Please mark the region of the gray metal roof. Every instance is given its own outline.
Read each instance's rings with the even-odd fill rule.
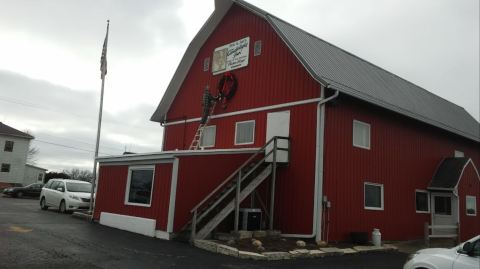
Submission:
[[[445,158],[440,164],[435,173],[429,185],[428,189],[436,189],[453,190],[457,185],[459,181],[463,171],[466,165],[470,160],[469,158]]]
[[[158,108],[152,116],[151,120],[161,122],[164,118],[198,50],[218,24],[233,3],[237,4],[266,19],[311,75],[320,83],[341,92],[387,109],[457,134],[476,141],[480,141],[480,124],[464,109],[414,84],[306,32],[250,4],[240,0],[215,1],[216,9],[212,15],[191,43]],[[181,78],[181,81],[173,81],[177,78]],[[181,65],[189,62],[188,66]],[[188,56],[193,59],[184,59]]]

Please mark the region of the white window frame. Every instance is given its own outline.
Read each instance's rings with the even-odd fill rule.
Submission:
[[[467,216],[476,216],[477,214],[477,201],[476,196],[468,195],[466,195],[466,197],[465,202],[466,200],[465,208],[465,212]],[[475,209],[475,213],[473,214],[469,214],[467,210],[468,210],[467,205],[468,198],[469,199],[474,199],[475,203],[474,202]]]
[[[364,209],[369,210],[377,210],[381,211],[384,210],[384,186],[383,184],[368,182],[364,182],[364,186],[363,190],[364,194]],[[380,187],[381,193],[381,207],[370,207],[366,206],[366,195],[365,190],[367,185],[373,186]]]
[[[215,146],[216,140],[216,125],[210,125],[205,127],[200,140],[200,148],[210,148]],[[203,139],[206,129],[210,129],[212,128],[214,129],[213,136],[213,144],[211,145],[203,145]]]
[[[244,121],[236,122],[235,126],[235,130],[234,145],[247,145],[254,144],[255,138],[255,131],[256,125],[255,120],[246,120],[248,121]],[[238,125],[243,123],[247,123],[249,122],[253,122],[252,137],[252,141],[250,142],[241,143],[237,143],[237,137]]]
[[[128,170],[128,174],[125,193],[125,199],[124,201],[125,205],[139,206],[144,207],[151,207],[153,194],[155,178],[155,165],[141,165],[137,166],[129,166]],[[152,184],[150,198],[149,204],[135,203],[129,202],[130,184],[131,179],[131,175],[133,170],[152,170]]]
[[[360,148],[371,150],[371,125],[368,123],[357,120],[354,119],[352,125],[352,142],[353,146]],[[363,145],[359,145],[355,143],[355,124],[357,124],[365,126],[368,128],[368,147]]]
[[[465,156],[464,152],[463,152],[459,150],[455,150],[454,153],[454,157],[457,158],[461,158],[465,157]]]
[[[415,191],[415,212],[418,213],[430,213],[431,208],[430,205],[430,194],[427,190],[417,189]],[[417,192],[422,193],[426,193],[427,195],[427,211],[423,211],[417,210],[416,203]]]

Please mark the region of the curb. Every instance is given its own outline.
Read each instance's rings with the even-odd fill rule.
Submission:
[[[258,260],[267,260],[271,261],[276,260],[283,260],[301,258],[315,258],[331,256],[351,255],[354,254],[372,252],[376,252],[397,251],[398,249],[394,246],[389,244],[385,244],[379,247],[375,246],[355,246],[351,248],[346,248],[342,249],[333,247],[314,249],[315,250],[300,249],[296,249],[286,252],[264,252],[260,253],[238,250],[237,248],[218,243],[210,240],[194,240],[194,246],[207,251],[243,259]]]
[[[82,219],[87,221],[91,221],[92,219],[92,215],[86,214],[88,213],[80,212],[73,212],[71,216],[75,218]]]

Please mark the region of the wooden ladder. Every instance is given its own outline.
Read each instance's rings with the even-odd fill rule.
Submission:
[[[200,146],[200,142],[203,135],[204,130],[206,126],[207,126],[211,116],[213,113],[214,112],[217,101],[213,101],[213,105],[211,106],[206,120],[204,123],[200,123],[200,124],[196,132],[189,148],[189,150],[198,150]]]

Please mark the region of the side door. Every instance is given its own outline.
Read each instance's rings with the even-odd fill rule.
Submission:
[[[473,252],[471,255],[461,254],[458,255],[456,260],[455,261],[452,269],[476,269],[480,268],[480,240],[478,240],[474,242],[474,245]]]
[[[432,196],[432,206],[433,210],[432,215],[432,221],[433,225],[443,225],[447,226],[456,225],[455,214],[456,207],[454,205],[451,193],[432,193],[431,198]],[[439,235],[442,234],[456,234],[456,229],[433,229],[431,233]]]
[[[55,203],[56,197],[55,199],[56,193],[56,188],[59,186],[60,182],[56,181],[52,183],[48,189],[46,189],[45,194],[45,198],[46,204],[52,206],[56,206],[57,204]]]
[[[267,116],[266,142],[268,142],[272,137],[276,136],[289,137],[290,113],[289,109],[288,111],[284,111],[268,113]],[[288,152],[280,150],[277,150],[277,162],[288,162],[289,160]],[[288,148],[288,141],[279,139],[278,142],[277,147],[282,148]],[[267,162],[273,162],[273,154],[269,155],[265,161]],[[265,152],[271,151],[273,147],[273,143],[266,148]]]

